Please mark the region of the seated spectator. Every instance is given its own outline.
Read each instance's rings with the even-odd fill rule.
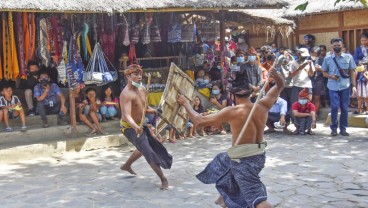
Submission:
[[[22,124],[21,131],[25,131],[27,130],[25,118],[25,114],[20,101],[18,97],[14,95],[13,96],[13,91],[11,86],[7,85],[5,87],[4,85],[2,92],[2,96],[0,96],[0,123],[3,119],[4,120],[5,126],[5,131],[8,132],[12,132],[13,130],[9,125],[9,118],[11,119],[20,117],[21,119]]]
[[[103,134],[108,134],[106,133],[105,133],[100,123],[100,122],[102,119],[102,117],[100,113],[99,114],[99,109],[101,106],[101,101],[97,98],[96,97],[96,91],[92,88],[88,88],[86,91],[86,99],[82,102],[84,103],[83,114],[87,116],[89,115],[93,122],[96,126],[98,133]]]
[[[35,61],[30,60],[28,63],[27,68],[27,74],[28,74],[26,79],[22,79],[20,85],[20,89],[23,89],[24,91],[25,100],[28,108],[27,116],[35,116],[34,99],[33,93],[34,88],[38,83],[38,74],[39,70],[38,63]]]
[[[200,98],[197,95],[196,98],[194,100],[193,109],[199,114],[203,114],[204,112],[203,106],[202,106]],[[195,127],[191,120],[189,120],[187,124],[188,133],[188,137],[191,138],[195,137],[197,131],[196,126]],[[203,128],[201,128],[201,136],[206,136],[206,135]]]
[[[203,69],[200,69],[197,74],[197,77],[195,81],[195,86],[200,89],[203,88],[205,88],[208,83],[206,84],[204,81],[204,79],[205,73]]]
[[[227,96],[224,94],[222,94],[220,88],[218,84],[214,84],[212,88],[212,92],[210,102],[211,102],[211,106],[210,107],[205,114],[209,114],[216,113],[227,106]],[[221,126],[213,126],[209,127],[209,133],[211,134],[213,133],[225,135],[226,133],[226,131],[224,131],[223,125],[219,125]]]
[[[89,120],[85,114],[83,113],[85,105],[86,105],[84,102],[85,97],[81,91],[81,90],[82,89],[78,88],[74,91],[75,95],[75,101],[77,118],[78,122],[82,122],[87,126],[89,127],[91,131],[90,131],[89,135],[93,135],[97,134],[98,130],[95,127]]]
[[[43,122],[43,127],[45,128],[49,127],[47,116],[53,114],[58,114],[58,119],[57,121],[58,125],[63,125],[67,122],[64,121],[65,114],[67,113],[67,108],[65,104],[65,98],[60,89],[56,84],[51,82],[49,77],[47,71],[41,71],[38,76],[39,83],[34,88],[34,97],[37,101],[37,110]]]
[[[106,85],[103,88],[103,92],[101,99],[101,103],[100,112],[102,116],[102,122],[106,121],[106,119],[110,119],[117,120],[119,119],[116,117],[119,107],[119,102],[117,97],[115,97],[111,87],[112,86]]]
[[[292,104],[292,110],[293,114],[294,124],[296,128],[295,132],[292,134],[296,135],[298,134],[305,135],[305,132],[306,133],[310,135],[314,135],[315,134],[311,129],[317,128],[316,127],[316,122],[315,105],[309,101],[309,94],[307,89],[303,89],[299,94],[299,100],[296,102]]]
[[[290,123],[290,114],[288,114],[287,106],[287,102],[283,99],[280,97],[279,96],[277,100],[275,103],[269,111],[268,114],[268,118],[266,124],[266,126],[269,128],[263,133],[269,133],[276,132],[275,128],[276,128],[274,124],[275,122],[279,122],[280,126],[283,126],[283,132],[286,133],[290,133],[287,127]]]
[[[151,136],[160,142],[163,143],[165,142],[165,138],[160,135],[161,134],[156,135],[156,124],[158,117],[156,115],[152,114],[145,114],[146,120],[146,124],[150,131]]]

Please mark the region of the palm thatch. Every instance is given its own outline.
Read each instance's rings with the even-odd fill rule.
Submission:
[[[236,8],[265,8],[263,7],[272,8],[286,6],[287,4],[285,0],[230,0],[225,1],[219,0],[134,0],[136,1],[125,0],[55,0],[0,0],[0,11],[38,11],[47,12],[45,11],[54,12],[94,12],[115,13],[113,12],[121,13],[129,11],[134,11],[155,10],[171,8],[192,8],[193,10],[198,9],[213,9]]]
[[[288,6],[283,9],[283,16],[286,17],[292,17],[301,16],[320,13],[327,13],[332,12],[349,10],[356,9],[363,9],[364,7],[362,3],[361,2],[347,1],[342,1],[336,4],[335,5],[336,0],[308,0],[309,3],[305,11],[294,10],[297,6],[306,2],[306,0],[287,0],[289,4]]]

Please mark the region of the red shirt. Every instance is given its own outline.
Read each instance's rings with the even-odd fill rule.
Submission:
[[[294,102],[292,105],[292,109],[293,111],[296,110],[300,113],[309,113],[313,111],[316,111],[316,108],[314,104],[310,102],[309,101],[306,105],[302,106],[299,102]]]

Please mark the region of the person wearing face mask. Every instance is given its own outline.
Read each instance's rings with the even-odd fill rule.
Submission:
[[[291,103],[293,103],[297,101],[299,92],[305,88],[309,90],[310,97],[309,98],[311,101],[312,97],[312,85],[311,78],[309,77],[313,77],[315,70],[315,69],[314,65],[312,61],[308,59],[310,55],[307,48],[300,48],[297,53],[299,58],[299,59],[294,61],[291,65],[289,76],[292,80],[293,86],[291,92]]]
[[[303,89],[299,94],[299,96],[298,101],[293,103],[292,106],[292,111],[294,123],[296,129],[293,134],[296,135],[298,134],[305,135],[306,133],[310,135],[314,135],[315,133],[311,130],[316,128],[316,122],[315,105],[309,101],[309,94],[307,89]]]
[[[249,47],[247,43],[247,41],[245,35],[239,35],[238,39],[237,48],[237,49],[247,52]]]
[[[22,89],[24,90],[24,94],[28,110],[27,115],[28,116],[34,116],[35,114],[35,110],[34,105],[35,103],[33,97],[33,91],[34,87],[38,84],[38,75],[39,69],[38,64],[36,61],[30,60],[27,65],[27,79],[22,79],[20,85],[20,89]]]
[[[165,169],[170,169],[172,164],[172,156],[167,151],[165,147],[157,140],[151,136],[150,128],[141,124],[144,113],[151,114],[157,114],[156,110],[149,107],[146,108],[146,90],[141,83],[143,70],[141,66],[136,64],[128,66],[124,72],[125,76],[128,81],[127,84],[122,91],[120,95],[121,120],[120,123],[121,131],[130,142],[137,148],[130,157],[120,168],[122,171],[126,171],[132,175],[136,175],[131,166],[131,165],[143,155],[148,163],[161,180],[161,190],[166,190],[169,188],[167,179],[163,173],[161,167]]]
[[[46,70],[44,70],[39,72],[38,79],[39,83],[34,88],[34,97],[37,101],[37,110],[43,122],[43,128],[49,127],[47,116],[53,114],[58,114],[58,118],[57,121],[58,125],[64,125],[67,123],[63,120],[67,112],[67,109],[65,101],[65,97],[62,93],[59,87],[54,83],[50,82],[50,78]]]
[[[254,48],[250,47],[248,54],[248,62],[245,63],[240,66],[240,73],[238,73],[238,77],[239,76],[247,77],[246,78],[250,84],[253,91],[251,98],[250,98],[252,102],[255,102],[258,91],[260,90],[263,82],[262,81],[262,66],[261,68],[258,62],[257,64],[257,53]]]
[[[321,68],[324,58],[321,54],[322,54],[322,48],[317,46],[311,49],[311,60],[313,61],[316,70],[313,77],[311,77],[313,90],[313,103],[315,104],[317,117],[318,117],[321,104],[321,96],[325,96],[327,90],[325,84],[325,78],[323,75],[322,68]]]
[[[348,126],[348,113],[350,97],[350,88],[351,86],[353,95],[356,95],[356,64],[353,57],[349,54],[342,53],[343,40],[339,38],[332,40],[332,44],[334,52],[334,54],[325,58],[322,65],[323,74],[328,80],[327,87],[329,90],[331,110],[331,123],[330,127],[332,136],[336,136],[337,132],[338,124],[340,129],[340,135],[345,136],[349,136],[349,134],[345,131]],[[340,117],[340,121],[338,121],[338,114],[339,108],[341,113]]]
[[[227,99],[226,95],[221,93],[220,87],[218,84],[214,84],[212,88],[210,103],[211,103],[210,109],[209,109],[206,111],[210,113],[209,114],[217,112],[227,106]],[[216,126],[211,126],[209,131],[211,135],[212,131],[214,133],[225,135],[226,133],[226,132],[223,127],[223,125],[220,125]]]

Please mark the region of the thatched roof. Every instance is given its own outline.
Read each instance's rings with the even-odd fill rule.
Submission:
[[[120,13],[130,11],[147,10],[157,10],[171,8],[177,8],[204,9],[239,8],[262,8],[269,7],[267,8],[281,7],[287,5],[285,0],[229,0],[225,1],[221,0],[132,0],[134,1],[126,0],[53,0],[0,0],[0,11],[40,11],[44,12],[48,11],[59,12],[102,12],[111,13],[116,12]]]
[[[248,16],[253,20],[248,22],[252,22],[254,21],[257,23],[269,25],[271,24],[274,25],[294,25],[293,21],[282,17],[283,15],[283,10],[281,9],[241,9],[237,10],[229,10],[229,12],[244,14]]]
[[[285,7],[283,13],[284,11],[284,17],[291,17],[307,15],[319,13],[326,13],[331,12],[348,10],[357,9],[363,9],[364,7],[361,2],[347,1],[342,1],[339,3],[335,4],[336,0],[309,0],[309,3],[305,11],[294,10],[297,6],[306,2],[306,0],[287,0],[289,4],[289,6]]]

